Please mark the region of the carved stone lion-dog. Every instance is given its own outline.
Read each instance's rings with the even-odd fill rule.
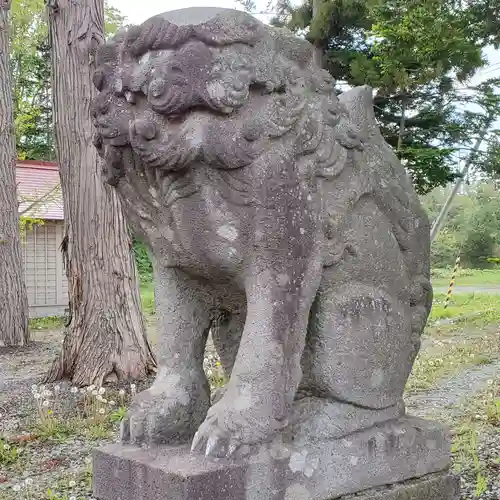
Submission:
[[[192,448],[213,456],[229,456],[245,445],[268,442],[281,432],[307,433],[331,439],[404,415],[402,393],[418,350],[433,296],[429,278],[429,223],[402,165],[382,137],[374,119],[371,88],[362,87],[337,95],[332,77],[312,62],[312,46],[286,30],[265,26],[247,13],[222,9],[185,9],[154,17],[138,27],[127,28],[97,50],[94,82],[99,92],[93,101],[94,143],[102,157],[107,181],[115,186],[132,229],[147,244],[153,259],[157,301],[159,369],[153,386],[136,397],[122,426],[122,440],[137,444],[192,442]],[[210,328],[229,381],[219,399],[211,405],[209,387],[203,369],[203,353]]]

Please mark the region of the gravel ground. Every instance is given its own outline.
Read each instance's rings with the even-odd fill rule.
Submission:
[[[17,351],[5,349],[0,350],[0,437],[9,437],[11,445],[20,449],[20,456],[14,465],[4,466],[0,461],[0,500],[45,500],[49,489],[58,493],[54,500],[87,500],[91,498],[89,462],[93,448],[116,439],[118,434],[118,424],[113,427],[107,437],[70,436],[60,440],[45,441],[33,438],[29,433],[37,411],[37,401],[33,398],[32,386],[40,384],[43,376],[60,348],[61,336],[60,332],[35,331],[35,341],[29,346]],[[422,416],[430,416],[438,407],[452,416],[458,414],[457,408],[463,406],[466,397],[481,389],[490,377],[499,372],[500,362],[467,370],[437,385],[433,390],[408,397],[410,413],[417,413]],[[479,435],[478,457],[488,481],[487,489],[480,496],[476,496],[477,475],[473,466],[465,466],[460,472],[462,487],[462,500],[500,500],[500,430]],[[80,404],[78,395],[71,395],[67,385],[61,384],[58,413],[74,414]],[[112,387],[106,392],[116,395],[119,387]],[[152,381],[147,381],[138,387],[139,392]],[[23,485],[21,492],[14,491],[15,485]],[[54,386],[47,386],[48,390],[54,391]],[[26,478],[30,484],[26,487]]]

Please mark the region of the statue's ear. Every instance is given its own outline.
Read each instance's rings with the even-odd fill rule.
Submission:
[[[351,123],[357,127],[365,137],[370,137],[371,141],[376,141],[383,140],[374,114],[372,88],[366,85],[352,89],[339,95],[339,100],[347,109]]]

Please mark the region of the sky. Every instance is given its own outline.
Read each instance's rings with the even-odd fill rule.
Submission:
[[[122,14],[126,16],[128,24],[139,24],[151,17],[160,13],[180,8],[205,6],[243,9],[241,5],[235,0],[140,0],[108,0],[110,5],[119,9]],[[478,73],[474,78],[472,83],[474,84],[486,78],[496,77],[500,77],[500,51],[489,50],[487,55],[490,63],[488,67]],[[268,4],[268,0],[256,0],[255,4],[258,12],[265,12]],[[271,16],[260,15],[255,16],[264,21]]]
[[[121,13],[126,16],[129,23],[134,24],[139,24],[153,16],[171,10],[189,7],[218,7],[244,9],[234,0],[108,0],[110,5],[120,10]],[[257,1],[258,10],[264,10],[268,2],[264,1]]]

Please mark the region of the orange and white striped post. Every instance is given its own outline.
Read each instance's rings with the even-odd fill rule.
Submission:
[[[455,282],[456,274],[458,270],[460,262],[460,256],[458,256],[456,260],[451,279],[449,285],[445,301],[444,308],[445,309],[446,309],[451,298],[452,293]]]

